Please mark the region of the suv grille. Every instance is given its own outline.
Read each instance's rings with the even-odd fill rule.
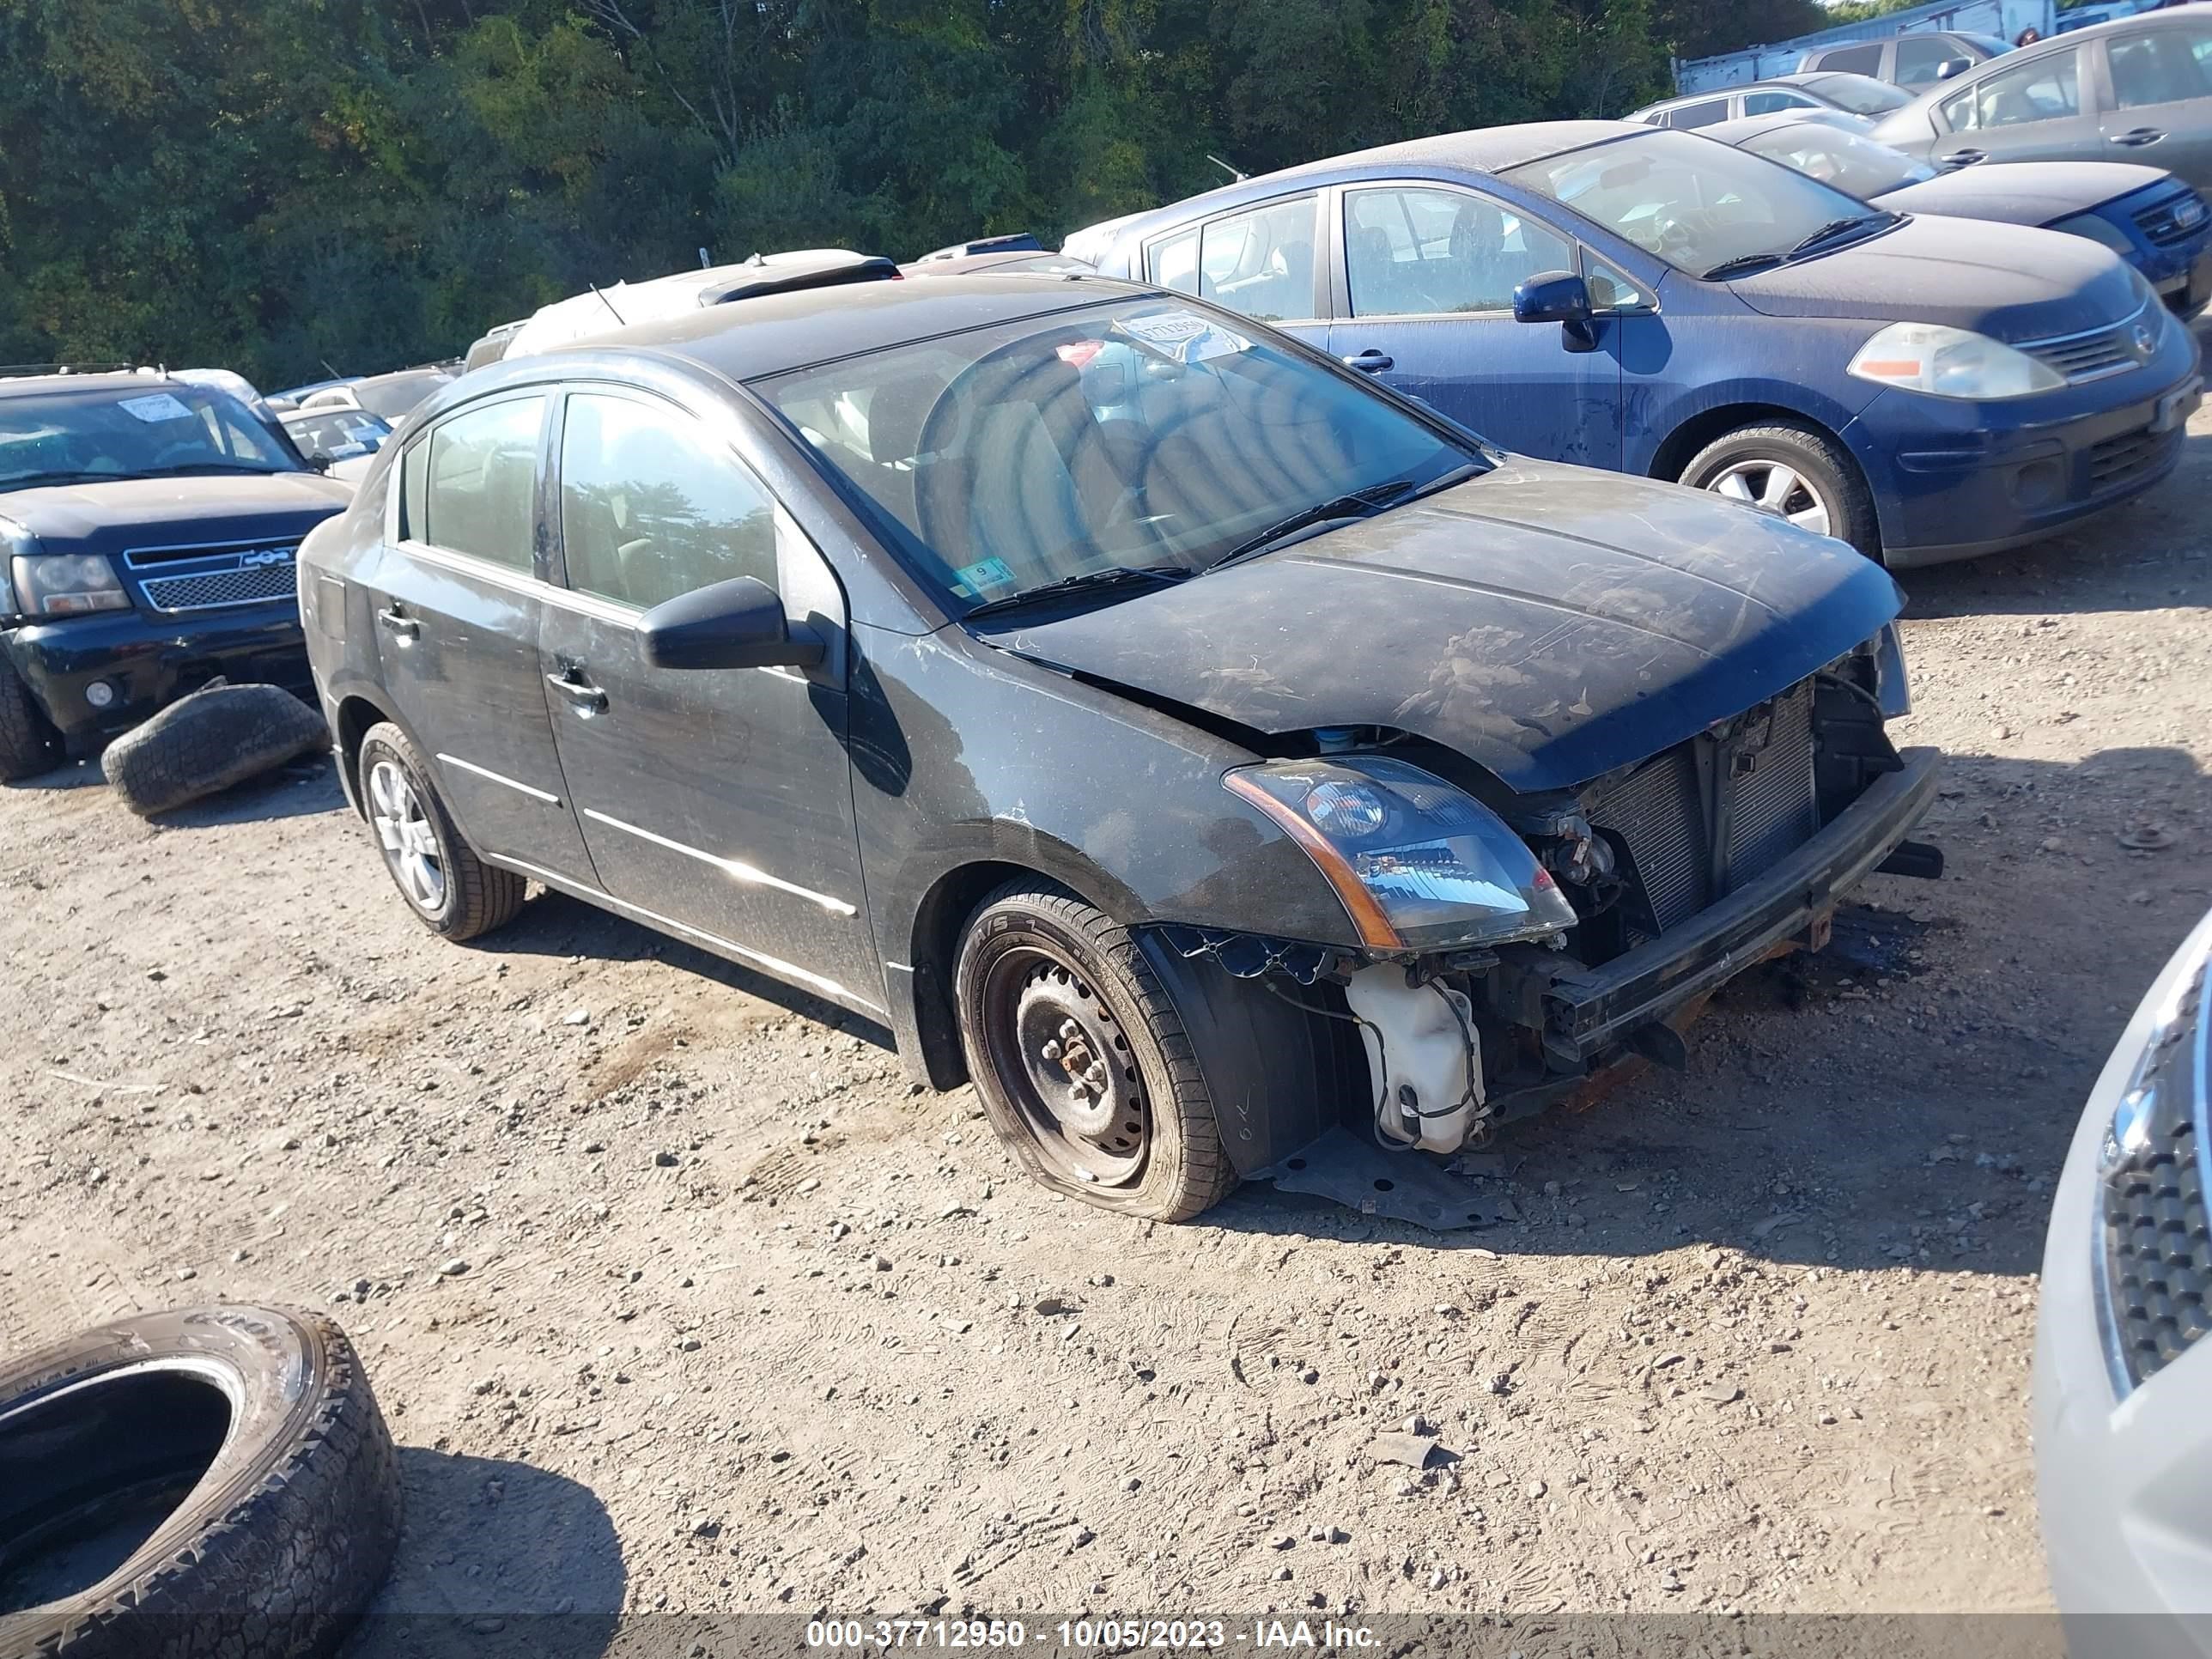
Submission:
[[[2135,331],[2142,325],[2144,312],[2141,309],[2134,315],[2116,325],[2077,334],[2021,344],[2018,349],[2045,362],[2075,384],[2134,368],[2148,359],[2150,350],[2138,348]],[[2154,349],[2156,336],[2154,329],[2150,336]]]
[[[1713,900],[1713,816],[1725,807],[1727,848],[1721,895],[1758,878],[1818,829],[1812,721],[1813,685],[1809,679],[1739,718],[1726,738],[1702,734],[1678,745],[1592,796],[1586,807],[1593,826],[1611,831],[1624,846],[1656,927],[1663,932],[1689,919]],[[1711,812],[1701,780],[1709,775],[1717,781]]]
[[[2103,1321],[2115,1358],[2130,1383],[2142,1384],[2212,1329],[2212,1241],[2206,1212],[2207,1163],[2212,1149],[2198,1143],[2196,1121],[2207,1051],[2206,968],[2202,963],[2183,991],[2171,1021],[2153,1039],[2106,1133],[2101,1164],[2104,1230]]]
[[[295,545],[259,546],[230,544],[210,547],[135,549],[125,554],[125,562],[136,576],[149,606],[169,613],[264,603],[294,596],[296,592]]]
[[[2207,216],[2203,199],[2192,191],[2183,190],[2132,215],[2135,223],[2157,246],[2170,246],[2189,240],[2203,230]]]

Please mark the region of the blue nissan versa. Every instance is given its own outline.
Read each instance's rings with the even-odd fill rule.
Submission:
[[[1508,447],[1532,455],[1677,480],[1721,493],[1850,542],[1894,568],[1971,556],[2031,540],[2146,489],[2172,469],[2203,386],[2197,344],[2137,274],[2104,246],[2037,228],[1886,211],[1759,156],[1688,133],[1611,121],[1511,126],[1419,140],[1289,169],[1076,234],[1065,250],[1100,267],[1210,298],[1297,334]]]

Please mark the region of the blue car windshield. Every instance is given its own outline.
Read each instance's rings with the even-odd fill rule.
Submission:
[[[1656,130],[1545,158],[1507,171],[1500,176],[1556,201],[1692,276],[1717,271],[1761,255],[1786,258],[1826,228],[1875,214],[1860,200],[1779,164],[1687,131]]]
[[[1936,168],[1863,136],[1814,122],[1792,122],[1745,140],[1741,148],[1779,162],[1801,173],[1865,200],[1937,176]]]
[[[0,490],[41,484],[191,473],[298,471],[300,465],[274,434],[229,394],[203,386],[150,380],[140,385],[118,384],[0,396]]]
[[[753,383],[830,467],[856,486],[902,532],[890,541],[960,611],[1075,579],[1134,568],[1164,580],[1194,573],[1318,508],[1358,517],[1487,463],[1478,445],[1456,440],[1349,374],[1310,361],[1264,329],[1181,299],[1153,296],[1044,314],[860,355]]]

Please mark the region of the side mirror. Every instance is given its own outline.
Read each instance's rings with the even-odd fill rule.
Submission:
[[[1940,81],[1953,78],[1972,67],[1972,60],[1966,58],[1954,58],[1942,61],[1938,66],[1936,77]]]
[[[1583,276],[1566,271],[1548,271],[1534,275],[1516,287],[1512,296],[1513,313],[1516,320],[1526,323],[1561,322],[1588,322],[1594,313],[1586,284]]]
[[[780,666],[810,668],[820,664],[826,652],[823,641],[804,625],[795,629],[787,623],[781,599],[758,578],[745,576],[715,583],[669,600],[647,611],[639,621],[643,659],[653,666],[674,669],[733,669]]]
[[[1562,327],[1565,348],[1571,352],[1586,352],[1596,349],[1596,333],[1592,322],[1594,312],[1585,280],[1578,275],[1565,271],[1538,272],[1518,285],[1513,294],[1513,314],[1517,321],[1527,323],[1558,322]]]
[[[319,449],[307,454],[303,459],[308,467],[319,473],[327,473],[334,463],[333,458],[326,452]]]

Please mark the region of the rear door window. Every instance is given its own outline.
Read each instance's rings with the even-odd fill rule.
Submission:
[[[1821,107],[1815,100],[1801,94],[1770,88],[1747,93],[1744,95],[1744,114],[1747,117],[1791,109]]]
[[[544,400],[542,393],[506,399],[462,411],[441,422],[410,453],[403,476],[404,535],[526,573],[532,568],[537,461]]]
[[[575,392],[568,400],[561,445],[560,514],[568,586],[641,610],[721,580],[751,575],[775,589],[777,580],[774,502],[766,489],[726,447],[703,434],[696,422],[671,406],[606,393]]]
[[[1208,222],[1200,228],[1197,259],[1198,294],[1260,320],[1304,319],[1315,315],[1314,251],[1317,200],[1314,196],[1305,195]]]
[[[1680,106],[1666,112],[1664,118],[1667,125],[1675,129],[1691,129],[1716,124],[1729,118],[1728,100],[1722,98]]]
[[[1826,70],[1880,76],[1883,47],[1881,42],[1829,49],[1818,54],[1815,61],[1807,66]]]
[[[1983,131],[2079,115],[2078,51],[2070,49],[2034,59],[2027,64],[1991,72],[1962,94],[1943,101],[1940,108],[1951,131]]]

